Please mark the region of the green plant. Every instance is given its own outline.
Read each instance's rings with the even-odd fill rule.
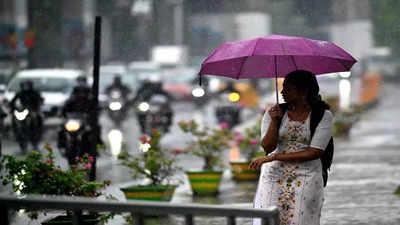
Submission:
[[[258,151],[259,153],[260,147],[260,135],[261,123],[258,119],[257,121],[253,126],[247,127],[243,133],[236,131],[234,132],[235,142],[240,152],[244,154],[247,161],[251,161],[256,155]]]
[[[175,165],[176,156],[169,155],[166,150],[161,148],[160,143],[160,139],[162,138],[162,134],[158,129],[153,129],[150,136],[142,136],[139,148],[142,152],[137,156],[132,156],[124,147],[118,157],[122,162],[122,166],[123,165],[129,168],[132,174],[132,179],[144,178],[148,178],[151,186],[164,185],[164,184],[168,185],[170,182],[172,177],[180,168]]]
[[[186,122],[182,121],[178,124],[181,130],[186,133],[190,133],[193,138],[188,144],[187,148],[183,150],[183,152],[197,156],[203,158],[204,162],[203,170],[215,170],[224,167],[222,160],[222,154],[224,150],[230,147],[229,143],[233,138],[232,132],[228,127],[227,123],[221,123],[219,127],[215,128],[210,128],[206,126],[202,128],[193,120]]]
[[[35,151],[30,152],[26,158],[19,159],[11,155],[4,155],[1,161],[1,168],[4,169],[4,174],[0,178],[3,184],[6,185],[11,183],[14,191],[15,192],[20,195],[30,194],[63,195],[74,196],[93,197],[97,197],[104,194],[99,190],[111,184],[110,181],[104,181],[101,183],[87,180],[88,174],[93,162],[93,158],[87,155],[76,158],[77,164],[71,167],[71,169],[63,170],[58,166],[55,166],[53,150],[50,145],[46,144],[45,149],[48,155],[44,156],[39,152]],[[37,218],[37,211],[32,211],[29,216],[33,219]]]

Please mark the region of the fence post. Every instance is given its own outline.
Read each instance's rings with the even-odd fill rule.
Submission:
[[[0,224],[9,225],[9,224],[8,208],[7,207],[3,205],[4,206],[0,206]]]
[[[79,225],[81,221],[80,220],[82,212],[81,210],[75,210],[77,211],[73,211],[72,218],[72,224],[75,225]]]
[[[230,216],[226,219],[228,219],[228,225],[236,225],[236,221],[234,216]]]
[[[193,215],[191,214],[187,214],[189,215],[185,215],[185,225],[193,225],[194,224],[193,221]]]
[[[144,225],[144,215],[142,213],[138,213],[132,212],[131,215],[134,221],[134,225]]]

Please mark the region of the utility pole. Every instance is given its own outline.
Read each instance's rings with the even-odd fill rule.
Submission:
[[[93,181],[96,180],[96,166],[97,146],[98,142],[101,138],[101,128],[98,122],[99,107],[98,102],[99,77],[100,59],[101,37],[101,16],[96,16],[95,20],[94,43],[93,71],[93,78],[92,91],[93,97],[92,101],[91,118],[90,124],[93,130],[93,138],[91,144],[94,146],[91,146],[91,157],[92,155],[94,160],[92,163],[92,167],[90,171],[89,180]]]

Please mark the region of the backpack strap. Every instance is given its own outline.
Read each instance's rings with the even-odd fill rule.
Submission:
[[[328,172],[332,163],[333,155],[334,148],[333,137],[331,137],[328,144],[320,158],[322,166],[322,174],[324,183],[324,187],[326,186],[328,178]],[[312,138],[315,132],[316,128],[322,119],[325,113],[325,109],[321,108],[315,108],[317,109],[312,109],[310,121],[311,138]]]

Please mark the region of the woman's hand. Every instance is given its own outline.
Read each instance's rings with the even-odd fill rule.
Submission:
[[[263,165],[261,164],[266,163],[274,161],[276,158],[275,154],[270,154],[270,155],[260,158],[256,159],[250,163],[249,168],[252,169],[258,169]]]
[[[270,108],[268,112],[271,118],[272,119],[276,121],[278,118],[282,117],[282,112],[279,106],[280,105],[274,105],[274,106]]]

